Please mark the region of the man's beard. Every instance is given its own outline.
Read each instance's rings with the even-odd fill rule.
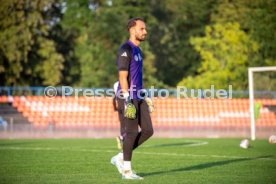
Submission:
[[[140,41],[140,42],[145,40],[146,35],[142,35],[141,37],[136,36],[136,40]]]

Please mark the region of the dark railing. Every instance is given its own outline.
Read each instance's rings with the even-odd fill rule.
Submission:
[[[109,88],[75,88],[67,86],[51,87],[52,91],[50,90],[48,95],[54,93],[55,96],[63,96],[61,95],[70,96],[111,96],[114,94],[113,89]],[[25,86],[27,87],[14,87],[0,86],[0,96],[45,96],[47,91],[50,87],[43,87],[39,86],[33,87]],[[152,96],[158,97],[166,97],[164,96],[173,97],[177,97],[179,91],[176,89],[147,89],[148,93]],[[210,97],[211,93],[210,94],[210,89],[205,90],[201,89],[187,89],[185,93],[187,95],[178,95],[183,98],[185,97],[202,98]],[[226,97],[239,98],[249,98],[249,91],[245,90],[241,91],[234,90],[228,91],[224,89]],[[276,99],[276,91],[254,91],[254,98],[261,98]],[[213,90],[214,95],[216,99],[216,94],[219,90]]]

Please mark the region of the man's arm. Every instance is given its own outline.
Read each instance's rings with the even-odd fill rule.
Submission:
[[[121,48],[118,52],[117,56],[118,58],[117,62],[118,66],[119,74],[119,81],[124,100],[125,100],[125,105],[124,116],[129,119],[135,119],[136,117],[136,109],[131,100],[128,89],[129,89],[128,78],[129,72],[129,67],[131,59],[130,56],[130,52],[129,48]]]
[[[119,80],[121,87],[122,92],[125,93],[129,93],[128,90],[129,86],[128,85],[128,71],[119,71]]]
[[[119,71],[119,79],[121,87],[122,93],[123,93],[123,97],[125,100],[125,107],[124,116],[127,118],[131,119],[135,119],[136,117],[136,109],[134,105],[132,104],[130,96],[128,90],[128,81],[127,79],[128,75],[128,71]]]
[[[131,48],[127,45],[125,45],[125,46],[119,49],[117,53],[117,61],[119,73],[119,81],[121,88],[122,93],[126,93],[125,94],[129,92],[128,90],[129,86],[128,81],[129,68],[131,59]]]

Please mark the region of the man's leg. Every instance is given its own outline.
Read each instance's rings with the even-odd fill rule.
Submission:
[[[135,119],[133,120],[125,118],[126,136],[125,136],[123,145],[124,161],[123,165],[122,178],[125,179],[137,179],[139,180],[144,178],[139,176],[133,172],[131,166],[131,162],[134,144],[135,144],[135,141],[138,135],[139,117],[140,116],[139,111],[139,104],[138,100],[133,100],[133,103],[137,110],[137,115]]]
[[[130,176],[130,179],[133,178],[135,179],[140,177],[131,172],[131,161],[134,143],[138,134],[138,123],[139,115],[141,114],[137,113],[137,118],[132,120],[124,117],[124,100],[120,99],[118,99],[118,106],[119,114],[120,112],[122,118],[120,122],[121,124],[121,131],[125,134],[123,142],[123,153],[119,153],[113,157],[112,156],[111,163],[116,166],[119,172],[122,173],[123,170],[128,171],[131,173],[127,175]],[[137,112],[139,112],[138,100],[133,100],[133,103],[137,110]],[[124,175],[123,173],[123,177],[124,179]]]
[[[126,133],[126,129],[124,117],[124,100],[122,99],[118,99],[118,115],[120,123],[120,134],[123,138],[124,137]]]
[[[118,105],[118,116],[120,124],[120,136],[118,136],[116,137],[117,145],[118,149],[121,150],[123,149],[123,140],[126,134],[125,130],[126,128],[125,129],[124,113],[124,100],[120,99],[117,99]]]
[[[126,132],[125,121],[127,120],[124,117],[124,101],[125,100],[117,98],[118,105],[118,109],[117,107],[119,121],[120,123],[120,136],[116,137],[117,145],[117,146],[120,151],[120,152],[111,158],[111,164],[113,164],[117,169],[119,173],[122,173],[123,167],[123,140],[125,136]]]
[[[138,134],[138,125],[139,113],[139,109],[138,100],[133,100],[133,103],[137,110],[137,116],[136,118],[132,120],[133,119],[128,119],[124,117],[125,127],[126,136],[124,138],[123,147],[124,157],[124,161],[131,161],[132,156],[133,146],[135,142],[136,138]]]
[[[153,128],[151,119],[149,109],[147,104],[143,99],[139,104],[140,108],[139,115],[139,124],[141,128],[141,130],[137,136],[134,144],[133,149],[137,148],[140,145],[148,139],[153,135]]]

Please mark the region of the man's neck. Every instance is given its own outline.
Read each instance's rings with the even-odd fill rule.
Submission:
[[[141,42],[136,39],[130,37],[129,40],[130,41],[136,46],[138,47],[140,43]]]

